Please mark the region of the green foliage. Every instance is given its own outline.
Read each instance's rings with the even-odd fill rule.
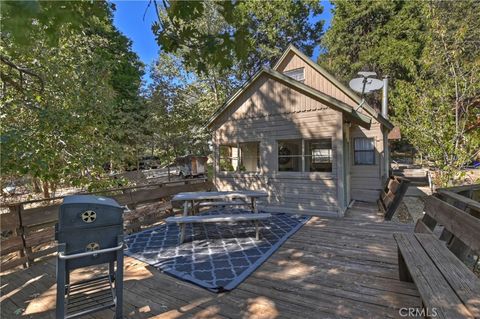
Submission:
[[[402,79],[410,79],[416,74],[418,67],[418,58],[421,54],[424,43],[423,1],[391,1],[385,0],[369,1],[332,0],[334,6],[332,26],[326,33],[322,42],[327,52],[319,57],[319,63],[328,69],[340,79],[346,82],[356,75],[358,71],[365,70],[374,71],[381,75],[389,75],[393,80]]]
[[[104,164],[117,161],[119,153],[127,143],[119,137],[120,133],[133,134],[138,131],[138,119],[134,118],[138,113],[141,66],[137,56],[131,52],[130,42],[112,26],[112,6],[105,2],[95,1],[43,2],[3,2],[1,44],[2,60],[10,63],[1,63],[2,85],[1,169],[3,176],[29,175],[47,181],[54,189],[56,184],[63,182],[73,185],[86,185],[92,187],[103,184]],[[43,90],[37,78],[21,73],[18,69],[25,69],[35,73],[43,81]],[[120,117],[130,119],[136,123],[127,127],[119,121]],[[131,128],[135,128],[133,133],[124,133]]]
[[[439,183],[446,186],[456,179],[462,180],[465,173],[462,169],[480,153],[480,49],[479,45],[480,33],[480,6],[478,2],[463,1],[458,3],[448,2],[431,3],[425,12],[428,23],[428,35],[420,62],[422,67],[412,82],[399,81],[391,103],[395,106],[395,121],[401,125],[402,131],[414,145],[436,163],[440,170]]]
[[[169,164],[177,157],[187,154],[203,155],[208,153],[208,144],[209,136],[204,127],[206,116],[208,116],[212,96],[206,83],[195,78],[193,74],[184,69],[181,60],[171,54],[161,53],[150,75],[153,81],[148,90],[148,103],[151,116],[148,125],[156,128],[151,142],[160,149],[159,154],[163,159],[165,164]]]
[[[319,2],[311,0],[307,1],[260,1],[251,0],[247,1],[224,1],[220,2],[212,1],[171,1],[161,10],[160,21],[152,27],[163,50],[181,56],[187,67],[195,69],[197,73],[208,73],[211,67],[226,69],[235,69],[239,71],[237,75],[242,79],[250,75],[261,65],[272,62],[291,42],[310,55],[322,36],[323,20],[312,24],[308,22],[308,18],[322,13],[323,8]]]
[[[318,1],[234,1],[181,1],[161,2],[167,5],[159,9],[160,21],[152,27],[162,50],[152,74],[153,82],[149,89],[148,96],[150,108],[155,114],[151,120],[156,124],[150,124],[158,128],[154,140],[159,143],[162,154],[167,162],[178,156],[189,153],[205,155],[209,152],[208,143],[210,136],[205,126],[212,114],[241,83],[254,74],[260,66],[272,63],[291,42],[308,54],[312,53],[322,34],[323,21],[310,24],[308,18],[322,13],[322,7]]]
[[[334,2],[335,7],[332,27],[327,31],[323,43],[327,52],[319,57],[319,62],[345,82],[362,70],[376,71],[380,76],[388,75],[392,78],[390,92],[390,112],[395,123],[400,126],[403,135],[423,154],[433,161],[440,170],[439,184],[445,185],[461,179],[464,172],[463,168],[478,154],[480,147],[479,111],[480,81],[480,53],[479,49],[480,29],[480,4],[476,1],[441,2],[407,1],[356,1],[340,0]]]

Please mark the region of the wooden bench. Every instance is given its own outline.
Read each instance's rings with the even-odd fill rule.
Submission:
[[[480,279],[447,247],[448,243],[441,241],[435,236],[433,231],[437,225],[441,225],[457,238],[469,246],[472,251],[480,252],[480,220],[433,196],[426,199],[424,217],[416,223],[415,233],[395,233],[394,237],[398,245],[399,273],[400,280],[414,282],[420,294],[424,307],[424,313],[436,318],[480,318]]]
[[[223,222],[232,223],[244,221],[255,221],[256,239],[259,240],[259,228],[258,221],[267,219],[271,217],[271,214],[267,213],[251,213],[249,214],[234,214],[236,215],[228,214],[194,216],[170,217],[166,219],[166,223],[175,223],[180,224],[181,228],[180,242],[183,243],[185,238],[185,224],[190,223],[219,223]]]

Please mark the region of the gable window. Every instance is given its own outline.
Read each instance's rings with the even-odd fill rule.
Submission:
[[[309,140],[305,141],[305,172],[332,172],[332,143],[331,139],[317,139],[315,140]]]
[[[260,158],[260,151],[259,142],[250,142],[246,143],[238,143],[227,145],[220,145],[219,150],[219,170],[226,172],[255,172],[259,170]]]
[[[284,74],[293,79],[298,81],[302,82],[306,79],[305,78],[304,68],[298,68],[292,70],[284,71]]]
[[[354,161],[355,165],[375,165],[374,138],[354,138]]]
[[[282,172],[332,172],[332,143],[331,139],[321,139],[303,140],[299,139],[297,140],[281,140],[277,141],[278,149],[278,171]]]

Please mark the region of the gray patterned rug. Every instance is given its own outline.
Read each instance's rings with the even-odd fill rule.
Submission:
[[[277,213],[272,213],[272,218],[259,222],[261,227],[261,237],[260,241],[255,241],[255,228],[253,222],[242,222],[234,224],[221,223],[193,224],[186,224],[186,240],[184,244],[179,245],[179,227],[175,224],[166,224],[127,236],[125,240],[128,247],[125,254],[145,262],[166,273],[198,285],[214,292],[219,292],[232,290],[244,280],[275,252],[283,243],[309,220],[308,216]],[[226,213],[219,210],[212,210],[201,215]],[[231,209],[231,214],[246,213],[243,209]]]

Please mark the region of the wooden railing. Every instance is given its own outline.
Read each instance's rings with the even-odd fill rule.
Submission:
[[[476,218],[480,218],[480,184],[475,184],[473,185],[466,185],[455,187],[437,189],[437,194],[440,199],[449,204],[459,209]],[[451,251],[462,260],[465,260],[470,251],[469,247],[461,240],[455,236],[445,228],[440,237],[440,239],[446,241]]]
[[[3,205],[2,208],[8,208],[8,212],[0,215],[0,230],[2,234],[0,272],[22,265],[27,268],[39,259],[56,252],[56,246],[54,242],[54,226],[58,219],[58,210],[63,196],[42,200],[33,200]],[[122,205],[126,205],[132,211],[125,214],[125,230],[129,232],[138,230],[142,226],[158,222],[160,218],[167,216],[172,207],[169,201],[169,197],[181,192],[208,190],[213,188],[213,184],[206,179],[191,179],[138,186],[118,188],[83,194],[97,194],[112,197]],[[144,204],[152,204],[143,208]],[[38,206],[32,208],[29,206]]]

